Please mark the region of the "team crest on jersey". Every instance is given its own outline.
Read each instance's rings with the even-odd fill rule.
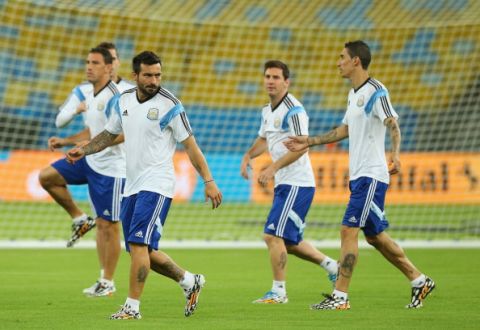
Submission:
[[[364,104],[365,99],[364,95],[360,95],[357,101],[357,105],[358,107],[362,107]]]
[[[105,103],[103,102],[99,102],[97,105],[97,110],[99,111],[103,111],[105,107]]]
[[[281,122],[280,118],[275,118],[274,121],[274,126],[275,128],[279,128],[281,124]]]
[[[148,119],[153,120],[158,120],[159,118],[159,109],[154,108],[150,108],[148,111],[147,116]]]

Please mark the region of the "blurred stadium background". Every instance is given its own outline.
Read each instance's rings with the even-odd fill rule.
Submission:
[[[130,60],[138,52],[148,49],[159,53],[163,60],[163,85],[179,97],[185,106],[197,139],[225,196],[225,204],[213,213],[202,202],[203,184],[197,178],[181,150],[176,154],[177,192],[164,233],[166,241],[261,243],[262,229],[272,196],[272,187],[265,189],[242,179],[239,174],[241,156],[256,136],[259,125],[260,107],[269,101],[262,87],[263,62],[277,58],[288,63],[293,73],[291,90],[304,104],[310,117],[310,134],[323,132],[338,124],[343,116],[349,84],[338,75],[336,61],[345,41],[363,39],[372,47],[373,57],[370,74],[387,85],[394,105],[401,118],[403,172],[392,179],[386,211],[391,222],[391,235],[405,241],[425,242],[432,247],[438,243],[467,244],[480,242],[480,111],[480,2],[473,0],[341,0],[337,1],[281,0],[260,1],[194,0],[152,0],[14,1],[2,0],[0,8],[0,241],[12,243],[27,240],[38,242],[65,239],[69,236],[69,217],[50,199],[37,182],[38,171],[63,154],[46,151],[47,138],[53,135],[67,136],[83,128],[80,117],[65,129],[57,129],[54,124],[58,109],[75,85],[84,80],[84,59],[90,48],[103,41],[116,43],[122,64],[121,76],[130,79]],[[337,240],[339,224],[347,201],[347,142],[312,150],[311,156],[317,179],[317,193],[308,220],[306,238],[321,244]],[[75,198],[87,207],[86,187],[71,187]],[[262,157],[255,164],[255,174],[270,158]]]

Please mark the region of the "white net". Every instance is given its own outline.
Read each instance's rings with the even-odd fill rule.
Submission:
[[[70,1],[33,1],[0,1],[0,240],[36,239],[41,240],[64,239],[69,235],[67,214],[48,197],[37,182],[38,171],[62,155],[46,151],[46,141],[51,135],[71,136],[83,127],[80,117],[61,131],[54,126],[57,110],[74,86],[84,80],[84,59],[89,49],[103,41],[115,42],[122,62],[121,75],[130,79],[130,60],[135,54],[148,49],[160,55],[163,61],[163,85],[177,95],[185,106],[198,142],[206,155],[213,173],[225,197],[225,204],[213,213],[202,201],[202,186],[181,150],[176,154],[177,194],[170,212],[164,234],[166,240],[237,241],[259,241],[272,197],[272,186],[264,190],[254,182],[244,181],[239,174],[240,159],[257,134],[261,106],[268,101],[262,86],[263,63],[271,58],[287,62],[293,74],[291,92],[302,101],[310,117],[310,134],[319,134],[340,123],[345,107],[349,84],[337,75],[336,60],[346,41],[363,39],[371,46],[373,57],[370,74],[387,85],[394,106],[401,118],[403,172],[392,180],[386,208],[393,236],[402,239],[425,240],[478,240],[480,236],[480,134],[478,129],[480,97],[480,2],[463,0],[331,1],[276,0],[264,1],[167,0],[163,1]],[[347,142],[312,150],[311,157],[317,178],[317,193],[307,221],[306,239],[321,240],[337,239],[339,226],[348,197],[347,182]],[[88,212],[86,187],[71,187],[75,198]],[[255,172],[270,159],[265,155],[255,163]]]

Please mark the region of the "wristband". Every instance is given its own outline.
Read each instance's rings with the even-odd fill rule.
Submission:
[[[212,180],[208,180],[204,181],[204,185],[205,185],[211,182],[214,182],[214,179],[210,179]]]

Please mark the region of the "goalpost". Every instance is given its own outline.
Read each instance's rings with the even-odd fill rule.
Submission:
[[[310,134],[320,134],[340,123],[345,110],[349,83],[339,76],[336,62],[345,42],[361,38],[371,46],[373,59],[369,73],[387,86],[394,107],[399,114],[402,133],[402,174],[393,177],[387,198],[386,214],[391,224],[390,233],[404,245],[439,246],[480,246],[480,110],[480,22],[480,1],[337,1],[215,1],[211,0],[115,1],[6,0],[0,2],[0,246],[13,246],[20,241],[25,246],[62,246],[70,235],[68,215],[50,199],[37,181],[38,171],[63,154],[46,151],[47,137],[72,135],[84,125],[78,117],[65,129],[54,128],[57,110],[74,86],[84,80],[84,60],[89,49],[103,41],[115,42],[122,63],[121,76],[130,80],[130,60],[139,51],[151,50],[159,54],[163,62],[163,86],[173,92],[184,104],[196,138],[224,195],[224,204],[213,212],[203,202],[203,186],[180,148],[175,157],[177,189],[162,241],[173,246],[262,246],[262,229],[271,203],[273,186],[262,188],[256,182],[243,180],[239,173],[241,157],[255,138],[260,124],[260,108],[269,101],[262,86],[263,62],[278,58],[288,64],[292,73],[290,90],[304,105],[310,118]],[[348,141],[312,149],[310,153],[317,183],[315,199],[307,219],[305,238],[326,246],[338,246],[339,227],[348,198]],[[71,187],[75,199],[88,211],[86,187]],[[267,155],[255,160],[253,177],[270,160]],[[80,247],[93,245],[93,232],[81,240]]]

